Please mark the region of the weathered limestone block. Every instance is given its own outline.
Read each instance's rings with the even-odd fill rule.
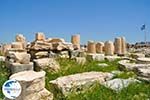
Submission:
[[[8,51],[7,56],[8,58],[9,56],[9,58],[14,60],[14,62],[24,64],[29,64],[30,62],[30,56],[31,58],[30,54],[28,54],[25,52],[14,52]]]
[[[23,49],[23,46],[21,42],[12,42],[11,47],[17,49]]]
[[[115,45],[115,53],[119,55],[123,54],[122,53],[122,41],[120,37],[116,37],[118,38],[115,38],[114,47]]]
[[[43,41],[34,41],[36,42],[32,42],[28,47],[29,50],[36,51],[46,51],[44,50],[48,51],[46,50],[52,50],[53,46],[52,47],[52,43],[48,43]]]
[[[137,77],[140,81],[141,80],[145,81],[150,82],[150,67],[146,67],[148,68],[136,68],[136,74],[139,76]]]
[[[150,78],[138,76],[137,79],[142,81],[149,82],[150,82]]]
[[[22,53],[23,52],[27,52],[27,50],[23,49],[14,48],[10,48],[10,49],[6,51],[11,52],[9,51],[13,52],[17,52]],[[7,52],[6,53],[7,55]]]
[[[146,68],[150,67],[150,64],[141,64],[131,63],[130,60],[122,60],[118,62],[120,68],[124,70],[135,71],[136,71],[137,68]]]
[[[47,89],[45,89],[41,90],[41,91],[37,93],[37,92],[30,94],[24,98],[26,99],[24,100],[53,100],[53,94],[48,91]]]
[[[66,45],[67,48],[65,49],[70,50],[74,50],[77,49],[73,47],[75,46],[71,43],[69,42],[64,42],[63,45]]]
[[[117,79],[110,80],[103,83],[104,87],[105,85],[106,87],[111,89],[117,91],[117,92],[122,90],[122,89],[126,87],[130,84],[132,83],[141,82],[135,79],[129,78],[130,79],[125,79],[115,78]]]
[[[87,52],[90,53],[96,53],[96,45],[94,41],[88,41],[87,50],[88,48]]]
[[[16,42],[26,42],[26,38],[21,34],[17,34],[19,35],[16,35]]]
[[[65,95],[69,94],[70,92],[75,91],[80,89],[81,90],[85,88],[87,88],[94,84],[96,82],[100,83],[100,84],[106,81],[106,80],[110,80],[113,76],[113,75],[109,73],[97,72],[86,72],[82,73],[71,75],[60,77],[55,80],[50,81],[50,83],[55,89],[59,89],[55,91],[61,91],[62,94]]]
[[[118,59],[120,59],[120,57],[118,56],[105,56],[105,59],[109,61],[114,61]]]
[[[12,74],[15,73],[23,71],[33,70],[33,62],[28,63],[30,64],[26,64],[14,63],[10,63],[9,67]]]
[[[122,60],[118,62],[120,68],[124,70],[128,70],[133,71],[135,67],[135,65],[134,67],[135,63],[130,63],[130,60]]]
[[[43,58],[39,59],[35,59],[34,61],[35,67],[37,67],[41,69],[48,69],[52,71],[52,72],[56,72],[60,69],[59,65],[60,64],[56,62],[55,59],[51,58]]]
[[[71,42],[72,44],[76,45],[79,50],[80,48],[80,35],[78,34],[76,35],[72,35]]]
[[[77,50],[75,49],[73,44],[69,42],[65,42],[62,44],[67,45],[67,49],[70,50]]]
[[[103,53],[104,43],[102,42],[98,42],[96,45],[96,53]]]
[[[105,60],[104,57],[105,59],[105,55],[103,54],[87,54],[87,59],[90,60],[102,61]]]
[[[49,56],[49,53],[46,51],[40,51],[36,53],[35,54],[35,58],[44,58]]]
[[[70,50],[74,50],[72,43],[62,42],[51,42],[51,43],[47,41],[36,41],[32,42],[29,46],[28,44],[27,49],[33,52],[33,51],[37,51],[35,52],[40,51],[55,51]]]
[[[17,36],[16,34],[16,42],[21,42],[24,49],[26,48],[27,42],[26,44],[26,39],[22,34],[18,34]]]
[[[137,74],[142,77],[150,78],[150,67],[146,67],[148,68],[136,68]]]
[[[114,45],[112,41],[106,41],[105,44],[105,55],[110,55],[110,56],[114,55]]]
[[[125,37],[121,37],[122,47],[122,54],[126,54],[126,47],[127,49]]]
[[[60,51],[68,48],[66,44],[65,46],[64,44],[60,42],[58,43],[53,43],[53,50],[57,50]]]
[[[60,42],[64,42],[66,41],[62,38],[49,38],[47,41],[50,43],[56,43]]]
[[[39,32],[37,33],[36,34],[36,40],[39,41],[44,41],[45,40],[45,36],[44,33],[40,32]]]
[[[21,85],[22,88],[21,95],[14,100],[53,100],[53,96],[50,92],[45,89],[45,74],[47,74],[43,71],[39,72],[31,71],[25,71],[21,72],[11,75],[10,78],[11,79],[17,80]]]
[[[137,58],[137,63],[142,64],[150,64],[150,58],[144,58],[146,57],[142,58]]]

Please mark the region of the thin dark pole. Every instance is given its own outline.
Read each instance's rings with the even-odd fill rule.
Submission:
[[[144,30],[145,38],[144,36],[145,44],[147,44],[147,39],[146,34],[146,30]]]

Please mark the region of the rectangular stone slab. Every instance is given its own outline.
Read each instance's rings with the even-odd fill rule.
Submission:
[[[97,72],[85,72],[83,73],[82,73],[71,75],[66,76],[62,77],[60,77],[55,80],[50,81],[50,83],[54,88],[55,91],[60,91],[61,94],[65,95],[69,94],[69,92],[75,91],[79,89],[81,89],[87,87],[87,88],[92,85],[96,82],[101,83],[105,82],[105,81],[110,79],[114,76],[113,75],[109,73]]]
[[[10,69],[12,74],[15,73],[23,71],[33,70],[33,62],[28,63],[30,64],[25,64],[15,63],[11,63],[10,65]]]

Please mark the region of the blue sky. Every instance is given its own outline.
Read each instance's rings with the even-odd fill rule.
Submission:
[[[121,36],[125,36],[128,42],[144,41],[144,33],[139,29],[144,22],[146,24],[147,38],[150,42],[150,0],[0,0],[0,42],[7,42],[14,41],[15,36],[18,32],[24,34],[28,41],[34,41],[35,33],[40,31],[45,33],[46,37],[61,37],[67,40],[65,41],[70,41],[72,34],[80,33],[81,37],[81,43],[85,43],[89,40],[101,41],[110,40],[114,40],[115,37]]]

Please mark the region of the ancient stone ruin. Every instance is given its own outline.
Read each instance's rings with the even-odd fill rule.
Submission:
[[[10,76],[10,79],[16,80],[20,83],[22,88],[21,95],[14,100],[53,100],[53,94],[52,94],[46,89],[45,88],[45,74],[47,74],[43,71],[39,72],[31,71],[21,71],[23,72],[19,72]],[[11,100],[6,98],[5,98],[5,100]]]
[[[120,91],[122,88],[127,87],[130,83],[137,82],[141,82],[138,80],[142,80],[150,82],[150,58],[146,57],[144,53],[140,54],[141,53],[130,53],[127,48],[127,44],[124,37],[117,37],[114,42],[109,40],[101,42],[97,41],[88,41],[86,46],[82,46],[80,43],[80,35],[72,35],[70,43],[66,41],[62,38],[48,38],[41,32],[37,32],[33,41],[27,44],[26,38],[21,34],[16,35],[15,41],[10,44],[2,45],[1,52],[3,55],[3,57],[0,57],[1,61],[5,61],[7,67],[10,71],[12,75],[8,78],[18,80],[22,87],[22,91],[20,96],[15,100],[53,100],[53,94],[46,89],[45,86],[45,76],[46,72],[44,71],[48,71],[53,74],[54,74],[60,71],[61,67],[57,60],[58,59],[68,59],[76,61],[77,64],[84,65],[88,61],[102,61],[106,60],[110,62],[114,61],[119,59],[118,65],[120,69],[120,73],[125,70],[133,71],[137,74],[137,79],[119,79],[121,78],[113,79],[117,72],[96,72],[94,71],[74,74],[57,78],[48,83],[54,88],[53,91],[59,91],[63,95],[67,95],[71,92],[79,90],[83,90],[85,87],[88,88],[96,82],[109,88],[116,91]],[[106,68],[110,65],[103,63],[101,63],[96,66],[99,67]],[[6,98],[5,98],[5,100],[10,100]]]
[[[106,41],[105,44],[105,55],[112,55],[110,56],[114,55],[114,45],[112,41]]]
[[[66,95],[72,91],[76,91],[76,90],[80,89],[80,90],[86,87],[88,87],[95,83],[96,82],[102,83],[106,81],[106,80],[110,80],[113,76],[113,75],[109,73],[95,72],[86,72],[84,73],[71,75],[58,78],[55,80],[50,81],[50,83],[54,88],[55,89],[59,89],[55,91],[61,91],[59,92],[63,94],[61,95]]]
[[[28,51],[24,48],[26,48],[25,42],[26,44],[25,37],[24,39],[23,35],[17,35],[16,37],[16,41],[19,41],[17,42],[12,42],[11,47],[11,48],[7,50],[5,55],[6,57],[6,64],[7,66],[10,70],[12,74],[15,73],[22,71],[31,70],[33,70],[33,62],[30,61],[31,55],[26,52]]]
[[[71,42],[74,46],[76,46],[77,49],[80,49],[80,35],[79,34],[77,35],[72,35]]]
[[[96,45],[94,41],[88,41],[87,50],[88,53],[96,53]]]
[[[115,53],[119,55],[125,55],[126,53],[126,45],[125,38],[123,37],[118,37],[116,38],[115,39],[114,45],[115,47]]]
[[[104,53],[104,43],[102,42],[97,42],[96,45],[96,52],[98,53],[102,53],[100,54]]]

